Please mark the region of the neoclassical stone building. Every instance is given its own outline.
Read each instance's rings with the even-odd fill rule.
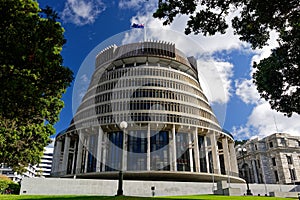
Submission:
[[[300,184],[300,137],[291,135],[286,133],[275,133],[271,135],[259,140],[258,138],[247,141],[244,145],[236,148],[236,150],[243,148],[246,150],[244,155],[239,151],[237,151],[237,160],[239,168],[239,172],[241,177],[248,180],[249,183],[286,184]]]
[[[175,48],[175,44],[157,41],[148,41],[120,46],[111,46],[101,51],[96,58],[96,64],[90,85],[69,127],[56,137],[52,176],[64,177],[99,178],[117,178],[119,169],[124,171],[124,179],[147,180],[195,181],[208,181],[229,180],[233,182],[244,182],[244,180],[238,177],[238,171],[233,137],[222,130],[203,92],[198,78],[197,63],[194,57],[187,57],[179,50]]]

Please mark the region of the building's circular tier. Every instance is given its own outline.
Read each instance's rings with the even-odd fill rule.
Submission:
[[[96,67],[89,87],[68,129],[56,137],[55,156],[52,174],[58,176],[71,176],[75,174],[81,177],[114,177],[115,171],[124,170],[125,178],[132,179],[157,179],[161,177],[172,178],[172,174],[179,174],[173,179],[191,181],[207,181],[209,177],[218,177],[222,181],[224,176],[231,177],[233,182],[242,182],[237,176],[238,172],[234,148],[234,140],[230,134],[223,132],[204,94],[199,82],[196,60],[192,57],[188,58],[172,44],[161,42],[143,42],[119,46],[112,46],[99,53],[96,59]],[[120,128],[120,123],[125,121],[127,126]]]

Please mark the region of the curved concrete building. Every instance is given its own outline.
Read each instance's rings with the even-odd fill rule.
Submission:
[[[149,41],[118,46],[110,46],[97,54],[95,70],[90,85],[70,125],[67,130],[57,135],[55,143],[54,161],[52,169],[52,176],[65,177],[96,178],[117,179],[119,170],[124,171],[124,179],[145,180],[196,181],[208,181],[229,180],[233,182],[245,182],[239,178],[233,137],[222,130],[214,114],[202,89],[198,78],[197,63],[194,57],[187,57],[171,43]]]

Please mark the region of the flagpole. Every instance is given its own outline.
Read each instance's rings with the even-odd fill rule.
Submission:
[[[146,35],[146,23],[144,26],[144,42],[147,40]]]

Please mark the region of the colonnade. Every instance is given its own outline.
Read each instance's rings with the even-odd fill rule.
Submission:
[[[110,154],[108,146],[109,146],[109,132],[104,132],[102,128],[100,126],[87,129],[82,129],[70,131],[58,136],[55,142],[55,146],[52,170],[52,175],[58,176],[82,174],[90,172],[103,172],[108,171],[119,170],[121,169],[112,169],[108,170],[107,165]],[[237,176],[238,172],[237,163],[234,146],[234,141],[226,134],[222,132],[204,130],[199,128],[191,127],[187,133],[188,135],[188,141],[186,153],[188,156],[189,166],[188,171],[198,173],[208,173],[228,175],[233,176]],[[168,155],[168,168],[163,170],[176,172],[177,171],[187,171],[178,168],[178,157],[176,136],[178,133],[175,125],[172,125],[170,130],[168,130],[168,143],[166,155]],[[148,124],[145,130],[147,130],[147,139],[145,156],[146,166],[143,171],[156,171],[151,166],[151,147],[150,140],[151,124]],[[124,134],[122,147],[125,147],[122,152],[123,162],[121,166],[123,171],[127,171],[128,157],[129,155],[127,150],[128,134]],[[199,137],[203,138],[202,144],[199,144]],[[200,148],[204,148],[201,154],[200,153]],[[200,163],[204,161],[206,163]]]

